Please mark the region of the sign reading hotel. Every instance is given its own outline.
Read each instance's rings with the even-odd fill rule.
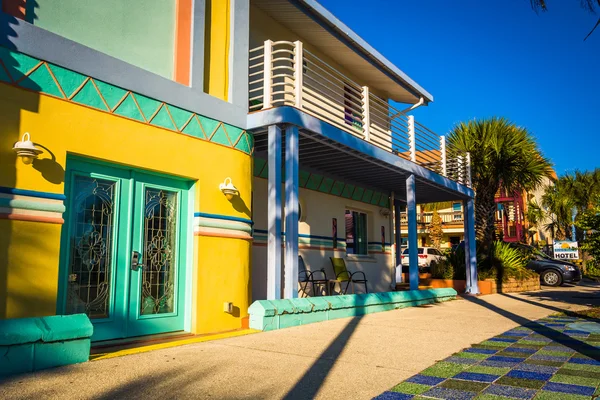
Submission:
[[[562,260],[575,260],[579,259],[578,247],[578,243],[575,241],[554,241],[554,258]]]

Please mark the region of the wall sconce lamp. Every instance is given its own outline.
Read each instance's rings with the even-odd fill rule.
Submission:
[[[229,177],[224,180],[224,182],[219,185],[219,188],[230,202],[234,198],[232,197],[239,195],[239,192],[237,188],[232,184],[232,180]]]
[[[12,148],[21,159],[24,164],[28,165],[32,163],[34,159],[37,159],[39,154],[43,152],[43,151],[37,148],[30,139],[30,133],[25,133],[22,137],[21,141],[16,142]]]

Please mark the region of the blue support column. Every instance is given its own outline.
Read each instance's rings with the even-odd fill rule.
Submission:
[[[470,199],[463,202],[464,214],[464,233],[466,272],[466,294],[479,294],[477,268],[475,226],[474,199]]]
[[[410,290],[418,290],[419,281],[418,262],[418,246],[417,223],[416,206],[415,179],[415,175],[410,175],[406,181],[406,187],[408,230],[409,267],[409,276]]]
[[[299,146],[298,127],[289,125],[286,129],[286,148],[285,171],[285,247],[285,275],[284,298],[294,298],[298,297],[298,233],[299,181]]]
[[[281,196],[282,168],[282,133],[280,127],[276,125],[271,125],[268,129],[268,232],[267,255],[267,300],[281,299],[282,245],[282,224],[281,220],[282,212]]]
[[[394,213],[395,219],[394,223],[395,229],[395,265],[396,267],[401,265],[401,255],[402,251],[401,244],[402,243],[401,238],[401,205],[400,201],[396,200],[394,202]]]

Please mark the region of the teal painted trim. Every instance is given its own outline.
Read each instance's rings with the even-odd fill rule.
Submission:
[[[65,205],[58,203],[51,203],[28,200],[18,199],[0,198],[0,207],[41,211],[45,211],[61,213],[65,212]]]
[[[205,219],[200,217],[198,222],[195,226],[203,227],[207,227],[238,231],[240,231],[251,234],[252,228],[249,224],[235,221],[219,220]]]
[[[58,200],[65,200],[66,196],[62,194],[51,193],[21,189],[6,187],[0,187],[0,193],[7,194],[28,196]]]
[[[212,214],[199,212],[195,212],[193,217],[200,217],[218,219],[224,220],[231,221],[243,222],[252,225],[255,223],[252,220],[238,217],[222,215],[218,214]]]
[[[309,171],[302,170],[298,172],[300,177],[299,182],[299,188],[315,191],[320,193],[327,194],[338,197],[349,198],[354,194],[353,200],[367,204],[374,205],[379,205],[373,203],[373,197],[381,201],[380,207],[388,208],[389,202],[389,197],[382,192],[360,187],[319,174],[309,172]],[[256,168],[253,172],[254,178],[265,178],[268,171],[268,166],[265,160],[254,156],[255,164],[261,166],[261,168]],[[347,187],[350,194],[345,196],[344,187]],[[366,197],[362,196],[366,192],[370,192],[372,196]]]
[[[38,92],[76,104],[81,104],[100,111],[148,125],[160,127],[173,132],[188,134],[202,140],[213,142],[249,155],[253,153],[252,139],[251,134],[239,127],[229,124],[231,128],[231,135],[224,129],[222,122],[157,99],[142,94],[136,91],[131,91],[71,70],[61,68],[56,65],[41,59],[37,59],[0,46],[0,58],[7,67],[15,64],[15,60],[21,60],[22,65],[18,64],[9,70],[7,84]],[[174,125],[166,109],[176,110],[180,115],[188,113],[203,127],[191,132],[185,129],[185,124]],[[33,72],[28,69],[28,65],[34,66],[41,62],[44,63]],[[60,90],[61,89],[66,93],[71,93],[69,98],[65,99]],[[203,130],[207,132],[208,138],[198,134]],[[23,82],[36,82],[36,85],[24,85]],[[209,136],[217,128],[218,135]],[[38,72],[43,70],[44,76],[40,77]],[[29,78],[18,82],[18,80],[25,76]],[[75,83],[87,81],[83,86]],[[135,101],[143,111],[141,115]],[[110,109],[106,107],[105,103],[109,105]],[[207,106],[206,110],[213,110]],[[119,104],[120,99],[124,100]]]
[[[61,315],[44,317],[0,320],[0,350],[3,355],[0,359],[0,377],[19,373],[28,372],[87,361],[89,357],[90,343],[90,338],[93,333],[93,327],[88,317],[84,314],[77,314],[73,315]]]
[[[449,288],[415,291],[391,292],[332,296],[275,300],[256,300],[248,309],[249,315],[250,328],[263,331],[267,331],[302,325],[334,319],[356,316],[402,308],[442,302],[456,299],[457,293],[454,289]]]

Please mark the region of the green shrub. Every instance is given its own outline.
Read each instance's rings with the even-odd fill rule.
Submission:
[[[432,260],[430,264],[430,270],[432,278],[437,279],[453,279],[454,272],[453,268],[448,261],[444,259],[438,260],[440,261]]]
[[[480,259],[478,256],[478,273],[482,279],[492,278],[503,281],[513,278],[519,280],[523,280],[535,276],[535,273],[525,268],[529,256],[517,248],[511,247],[508,243],[497,241],[492,244],[488,255],[482,254]]]

